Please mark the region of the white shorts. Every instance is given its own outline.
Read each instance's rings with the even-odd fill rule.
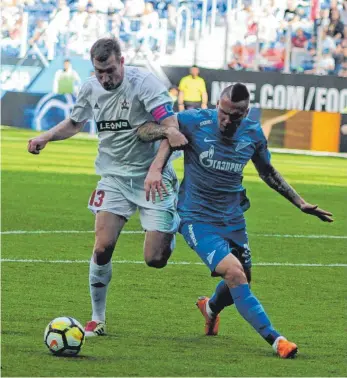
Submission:
[[[144,188],[144,178],[137,179],[125,178],[113,176],[102,177],[92,194],[89,200],[88,208],[95,214],[99,211],[105,211],[122,216],[128,220],[139,208],[141,225],[144,230],[149,231],[159,231],[172,234],[177,232],[180,220],[176,209],[179,184],[174,169],[164,171],[163,180],[170,195],[163,194],[164,198],[162,202],[157,194],[155,203],[146,200]]]

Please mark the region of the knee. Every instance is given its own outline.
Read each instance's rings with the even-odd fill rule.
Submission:
[[[94,260],[96,264],[100,265],[104,265],[108,263],[111,260],[112,256],[115,246],[115,244],[111,242],[112,243],[96,243],[94,249]]]
[[[147,265],[147,266],[158,269],[164,268],[167,264],[167,259],[161,256],[162,257],[157,257],[153,256],[155,257],[145,258],[145,261]]]
[[[239,285],[248,283],[248,280],[243,268],[240,263],[240,265],[232,266],[228,267],[225,272],[223,276],[223,277],[228,284],[229,287],[235,287]]]

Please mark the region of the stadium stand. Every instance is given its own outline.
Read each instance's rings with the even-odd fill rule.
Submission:
[[[88,58],[90,47],[96,39],[105,35],[113,35],[121,39],[128,60],[149,56],[154,60],[159,60],[161,64],[184,65],[197,64],[201,66],[237,70],[273,71],[282,72],[303,72],[347,77],[347,1],[317,0],[318,6],[314,8],[315,1],[279,0],[196,0],[148,0],[3,0],[1,5],[2,9],[1,50],[3,56],[22,57],[27,53],[35,58],[38,49],[43,56],[50,60],[59,55],[70,57],[76,55]]]

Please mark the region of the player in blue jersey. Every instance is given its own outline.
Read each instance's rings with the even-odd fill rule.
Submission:
[[[244,166],[251,160],[264,181],[302,211],[318,217],[323,221],[332,222],[332,214],[306,202],[284,179],[272,165],[266,139],[259,123],[248,118],[249,108],[249,93],[245,85],[238,83],[224,89],[222,93],[216,110],[188,110],[177,115],[181,131],[188,140],[184,155],[184,179],[181,185],[179,196],[178,209],[181,219],[180,232],[190,247],[194,249],[210,270],[213,276],[220,276],[224,279],[219,282],[211,299],[202,296],[196,304],[205,318],[205,335],[218,335],[219,314],[224,308],[233,304],[244,318],[273,348],[281,358],[293,358],[297,352],[297,345],[285,339],[272,325],[260,302],[250,290],[251,272],[251,253],[249,248],[243,209],[244,191],[242,184]],[[169,155],[167,150],[163,149],[153,163],[145,182],[147,197],[155,201],[155,191],[159,191],[162,186],[161,171]],[[138,132],[139,137],[145,141],[167,137],[170,132],[169,128],[164,129],[151,122],[142,126]]]

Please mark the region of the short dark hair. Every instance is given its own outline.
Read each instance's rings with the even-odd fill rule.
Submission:
[[[94,58],[99,61],[103,62],[105,61],[113,54],[115,55],[118,61],[120,61],[121,55],[121,49],[120,44],[118,40],[114,38],[102,38],[98,40],[93,44],[90,53],[92,63]]]
[[[69,62],[70,63],[71,62],[70,59],[64,59],[64,63]]]
[[[245,85],[241,83],[236,83],[234,84],[229,86],[225,88],[222,92],[220,97],[226,96],[227,97],[233,102],[248,101],[250,97],[249,91]]]

